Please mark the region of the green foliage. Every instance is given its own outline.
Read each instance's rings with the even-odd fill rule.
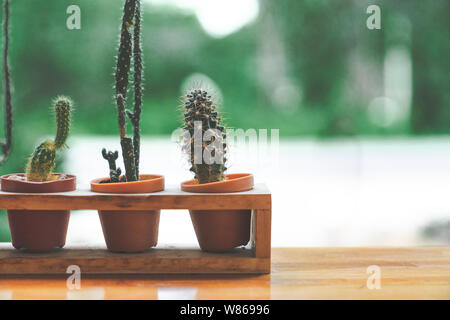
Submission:
[[[35,150],[28,162],[26,169],[26,176],[28,181],[34,181],[39,182],[52,180],[53,178],[52,172],[56,165],[56,151],[60,149],[64,146],[69,133],[70,127],[72,107],[72,102],[69,97],[59,96],[54,103],[54,108],[56,115],[57,133],[54,141],[50,141],[48,140],[40,144]]]
[[[194,172],[196,178],[200,184],[224,180],[225,165],[226,159],[224,156],[226,154],[225,129],[220,123],[221,119],[218,115],[214,101],[214,97],[204,89],[192,89],[186,96],[184,104],[184,130],[190,134],[185,138],[183,148],[188,153],[191,166],[190,171]],[[206,133],[211,135],[211,140],[204,138]]]
[[[151,85],[143,90],[145,111],[142,115],[141,135],[169,135],[178,125],[172,97],[180,95],[180,83],[194,72],[203,73],[214,79],[222,90],[226,107],[221,111],[235,126],[241,128],[279,128],[281,136],[315,136],[319,134],[328,137],[347,134],[349,126],[354,128],[353,134],[364,135],[421,133],[426,134],[450,133],[450,97],[447,82],[450,67],[445,58],[450,55],[450,21],[447,17],[450,9],[450,1],[436,0],[431,4],[421,0],[401,1],[298,1],[294,0],[278,1],[261,0],[259,18],[235,33],[220,39],[210,37],[205,33],[194,14],[167,6],[157,6],[147,2],[143,3],[142,30],[147,30],[142,46],[145,53],[143,79]],[[69,92],[79,106],[74,117],[77,125],[72,134],[112,135],[117,133],[115,97],[111,94],[114,78],[115,61],[111,58],[117,54],[117,25],[123,12],[119,1],[103,0],[78,0],[74,3],[81,7],[81,30],[68,30],[65,26],[67,3],[63,1],[49,0],[44,1],[10,1],[11,17],[10,62],[15,83],[14,108],[20,119],[16,118],[14,132],[20,132],[20,141],[14,143],[10,159],[0,170],[4,173],[21,171],[24,151],[32,147],[37,137],[45,135],[49,121],[43,114],[49,97],[61,92]],[[413,92],[411,128],[379,127],[372,122],[367,112],[367,106],[374,97],[383,95],[382,79],[383,63],[387,47],[398,43],[388,37],[398,29],[394,22],[398,14],[408,18],[412,29],[410,48],[413,62]],[[287,74],[297,85],[301,99],[285,109],[272,101],[273,93],[261,86],[260,62],[263,48],[273,38],[266,28],[273,26],[280,41],[274,48],[284,48]],[[373,75],[381,88],[371,87],[367,96],[359,96],[362,91],[349,88],[352,72],[349,65],[352,60],[359,66],[369,65],[377,74],[366,73],[361,85],[373,85],[369,81]],[[380,4],[382,11],[382,30],[374,31],[365,28],[366,9],[369,4]],[[364,60],[356,60],[354,53],[362,53]],[[134,102],[129,97],[128,108]],[[348,125],[341,125],[343,118]]]

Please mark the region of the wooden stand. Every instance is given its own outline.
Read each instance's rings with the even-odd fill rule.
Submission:
[[[28,194],[0,192],[0,209],[51,210],[140,210],[163,209],[252,209],[251,239],[249,248],[238,248],[228,253],[207,253],[199,249],[163,248],[159,246],[142,253],[127,254],[110,252],[104,249],[86,247],[80,248],[69,247],[46,253],[29,253],[13,249],[10,244],[0,245],[0,275],[66,274],[67,268],[71,265],[79,266],[83,274],[130,274],[205,273],[251,273],[255,274],[270,273],[271,231],[271,194],[264,185],[256,185],[254,189],[247,192],[223,194],[203,194],[185,193],[176,188],[168,188],[163,192],[148,194],[101,194],[83,190],[63,193],[43,194]]]

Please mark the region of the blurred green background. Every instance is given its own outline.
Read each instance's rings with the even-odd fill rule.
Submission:
[[[279,128],[281,136],[314,136],[325,137],[371,135],[403,135],[450,134],[450,90],[449,86],[450,62],[450,1],[445,0],[429,2],[418,0],[405,1],[255,0],[258,13],[238,30],[218,37],[205,30],[195,11],[182,6],[183,1],[144,1],[143,39],[145,70],[145,98],[142,123],[143,135],[168,135],[181,123],[177,107],[182,85],[187,78],[198,72],[214,80],[223,95],[225,116],[229,124],[238,128]],[[37,138],[54,133],[53,117],[49,114],[51,99],[60,94],[70,95],[76,103],[73,134],[103,135],[117,135],[116,112],[113,97],[113,77],[123,1],[119,0],[11,0],[11,45],[10,60],[14,90],[14,149],[10,159],[0,170],[0,174],[21,172]],[[380,5],[382,12],[381,30],[370,30],[366,27],[367,7],[372,4]],[[67,30],[67,6],[76,4],[81,7],[81,30]],[[232,10],[224,13],[229,15],[244,9],[235,1],[231,1]],[[0,236],[7,237],[8,232],[0,230]],[[0,228],[6,228],[6,224],[0,222]],[[210,1],[209,8],[216,2]]]

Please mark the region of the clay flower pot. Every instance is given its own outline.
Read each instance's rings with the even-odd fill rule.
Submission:
[[[250,232],[251,210],[189,210],[191,218],[199,244],[202,250],[214,252],[223,252],[231,250],[236,247],[245,245],[249,242],[250,236]],[[186,181],[181,184],[181,189],[186,192],[203,193],[227,193],[247,191],[253,189],[253,175],[249,174],[227,174],[226,180],[218,182],[202,184],[198,184],[197,180]]]
[[[133,211],[127,210],[100,210],[98,211],[107,248],[111,251],[116,252],[141,252],[157,245],[159,225],[160,210],[137,210]],[[164,177],[160,175],[140,175],[140,181],[116,183],[99,183],[110,178],[104,178],[96,179],[91,182],[91,189],[93,192],[122,194],[127,193],[150,193],[164,190]]]
[[[7,210],[7,214],[9,223],[12,241],[12,245],[17,249],[26,249],[30,251],[48,251],[58,247],[61,248],[65,245],[66,237],[70,215],[70,210]],[[73,175],[66,175],[64,179],[42,182],[35,182],[13,179],[10,177],[15,176],[24,177],[24,174],[9,174],[1,177],[1,190],[6,192],[29,193],[47,193],[66,192],[75,190],[76,186],[76,177]],[[62,174],[53,174],[59,176]]]

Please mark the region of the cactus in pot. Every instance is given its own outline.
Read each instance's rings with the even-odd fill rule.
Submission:
[[[118,157],[118,151],[108,151],[103,147],[102,156],[109,164],[109,178],[99,178],[91,181],[91,190],[95,192],[120,194],[125,193],[150,193],[164,190],[164,179],[163,175],[141,174],[139,169],[140,153],[140,125],[142,106],[142,76],[143,70],[141,40],[141,0],[124,0],[123,16],[120,37],[120,41],[116,63],[115,84],[115,96],[118,115],[118,123],[123,162],[125,167],[124,173],[121,177],[122,170],[115,164]],[[98,211],[107,248],[111,251],[118,252],[140,252],[157,245],[159,224],[160,210],[124,210],[102,210]],[[129,84],[130,72],[133,73],[133,89],[134,93],[133,110],[127,108],[127,96]],[[133,127],[133,137],[128,137],[127,132],[127,123],[128,119]]]
[[[58,96],[54,102],[54,109],[56,116],[57,132],[54,140],[47,140],[40,144],[35,150],[29,160],[26,169],[26,177],[27,181],[41,182],[54,180],[58,177],[53,174],[53,170],[56,165],[56,152],[65,146],[66,141],[69,134],[70,129],[72,106],[72,102],[70,98],[63,96]]]
[[[76,187],[76,179],[75,175],[53,173],[56,163],[56,152],[64,147],[70,130],[72,103],[71,98],[60,96],[54,100],[54,109],[56,116],[57,132],[54,140],[47,140],[41,143],[35,150],[28,161],[25,174],[9,174],[1,177],[1,190],[7,192],[34,193],[49,193],[73,191]],[[13,246],[18,249],[27,249],[31,251],[47,251],[64,246],[70,215],[70,210],[7,210],[8,218]]]
[[[221,119],[218,115],[214,101],[216,99],[205,89],[191,89],[186,95],[186,99],[184,102],[184,129],[187,137],[183,143],[183,149],[188,155],[191,167],[190,170],[195,174],[195,178],[200,184],[221,181],[225,179],[225,174],[226,168],[225,163],[226,145],[225,141],[226,137],[225,129],[220,123]],[[202,136],[207,136],[209,141],[203,141]]]
[[[203,193],[222,193],[246,191],[253,188],[253,174],[225,174],[226,168],[226,157],[227,148],[225,127],[221,123],[216,107],[214,94],[208,93],[208,89],[196,88],[188,91],[185,97],[183,109],[184,122],[182,144],[182,150],[188,154],[190,169],[195,175],[195,179],[181,183],[181,189],[186,192]],[[249,242],[250,234],[250,220],[251,214],[250,210],[189,210],[199,244],[202,250],[216,252],[229,251],[236,247],[245,245]]]
[[[40,144],[29,159],[25,173],[9,174],[0,177],[0,187],[3,192],[28,193],[49,193],[73,191],[76,187],[76,176],[67,174],[52,174],[55,165],[56,151],[64,147],[70,128],[70,119],[72,107],[72,101],[68,98],[61,96],[55,100],[54,108],[57,122],[57,131],[55,139],[46,141]],[[8,209],[7,213],[13,248],[26,249],[30,251],[47,251],[65,246],[67,229],[70,216],[70,210],[42,210],[26,209],[12,210]],[[11,150],[12,142],[12,112],[10,74],[8,62],[9,36],[9,0],[4,0],[4,7],[5,16],[4,23],[3,65],[5,88],[5,140],[0,142],[0,148],[2,152],[0,159],[0,165],[6,161]]]

